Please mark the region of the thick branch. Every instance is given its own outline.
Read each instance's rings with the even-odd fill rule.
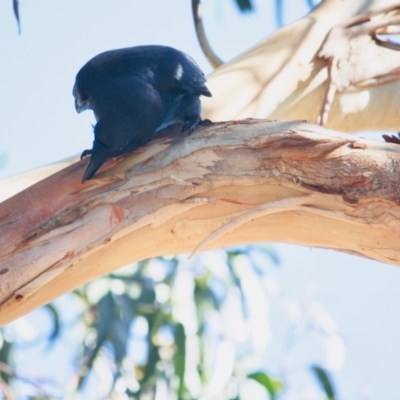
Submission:
[[[292,120],[297,119],[316,121],[328,88],[328,64],[319,57],[321,47],[334,27],[341,26],[352,18],[371,11],[395,4],[400,4],[400,0],[325,0],[308,15],[293,24],[283,28],[234,60],[223,65],[208,77],[208,84],[213,94],[213,98],[203,98],[203,116],[212,120],[227,120],[245,118],[266,118]],[[334,129],[348,132],[366,130],[399,130],[398,104],[400,104],[400,83],[395,80],[389,83],[372,87],[353,87],[340,93],[335,93],[327,126]],[[61,167],[63,163],[58,163],[3,182],[3,190],[0,194],[0,201],[18,190],[28,186],[49,175]],[[367,57],[375,56],[376,43],[370,38],[366,49],[357,60],[363,63],[358,67],[371,66],[373,60]],[[378,57],[380,67],[387,63]],[[388,54],[389,49],[380,49],[384,54]],[[397,62],[397,56],[390,62]]]
[[[210,249],[241,243],[272,241],[303,244],[309,246],[331,248],[362,255],[400,266],[400,213],[398,187],[400,168],[399,145],[363,140],[303,122],[269,122],[249,120],[220,124],[201,129],[189,137],[175,133],[173,140],[165,137],[151,144],[145,153],[128,155],[118,162],[109,162],[95,180],[82,185],[80,181],[87,160],[80,161],[60,171],[0,204],[0,324],[5,323],[84,283],[133,261],[165,254],[191,252],[200,242],[219,228],[226,225],[204,248]]]
[[[341,26],[358,15],[395,4],[400,5],[399,0],[355,0],[351,1],[325,0],[308,15],[296,22],[281,29],[232,61],[223,65],[208,77],[208,86],[213,94],[212,98],[204,100],[204,116],[213,120],[226,120],[248,118],[265,118],[290,120],[301,119],[316,121],[329,85],[328,73],[330,61],[320,57],[321,47],[333,28]],[[400,55],[399,51],[380,44],[369,36],[369,31],[365,35],[359,38],[350,46],[344,41],[336,43],[336,50],[344,52],[350,47],[349,52],[340,59],[342,68],[347,75],[348,85],[333,93],[327,126],[334,129],[348,132],[366,130],[399,130],[398,107],[400,100]],[[364,81],[359,77],[365,73]]]

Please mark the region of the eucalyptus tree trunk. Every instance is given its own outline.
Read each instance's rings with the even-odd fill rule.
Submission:
[[[189,137],[171,129],[149,145],[146,152],[126,155],[107,163],[94,180],[80,183],[87,160],[72,159],[1,182],[0,194],[4,200],[0,205],[0,324],[4,324],[80,285],[133,261],[165,254],[189,252],[257,241],[274,241],[337,249],[393,264],[400,265],[400,213],[398,187],[400,168],[400,147],[396,144],[365,140],[305,122],[318,120],[322,125],[345,132],[367,129],[397,130],[399,92],[398,74],[400,63],[397,47],[382,36],[397,24],[398,10],[392,6],[398,2],[361,0],[327,0],[301,20],[282,29],[233,61],[218,68],[208,79],[214,98],[204,101],[204,116],[216,121],[231,121],[200,129]]]

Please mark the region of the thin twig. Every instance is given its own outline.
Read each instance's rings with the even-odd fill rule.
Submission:
[[[13,0],[13,7],[14,15],[16,19],[18,28],[18,32],[20,35],[21,31],[21,28],[19,12],[19,1],[17,0]]]
[[[207,59],[214,68],[218,68],[220,66],[224,64],[224,63],[215,53],[212,49],[207,39],[205,32],[201,14],[200,0],[192,0],[192,12],[195,29],[197,38],[204,54]]]

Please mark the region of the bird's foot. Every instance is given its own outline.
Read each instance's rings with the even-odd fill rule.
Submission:
[[[214,124],[211,121],[207,119],[203,120],[201,119],[200,115],[196,114],[197,115],[192,115],[186,118],[182,127],[182,132],[188,130],[190,135],[192,133],[198,128],[199,125],[204,126],[210,126]]]
[[[199,125],[207,127],[208,126],[213,126],[214,124],[211,120],[207,119],[203,119],[202,121],[201,119]]]
[[[84,150],[81,155],[80,158],[81,160],[89,155],[91,155],[93,151],[92,149],[90,150]]]
[[[201,121],[200,115],[197,114],[187,117],[185,120],[182,127],[182,132],[186,131],[187,129],[189,132],[189,134],[193,133],[198,127]]]

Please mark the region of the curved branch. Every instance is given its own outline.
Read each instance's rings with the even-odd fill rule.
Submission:
[[[18,29],[18,33],[21,34],[21,25],[19,11],[19,0],[13,0],[13,8],[14,16],[16,20]]]
[[[198,131],[187,138],[176,130],[150,144],[145,153],[127,155],[106,164],[96,179],[81,185],[80,180],[87,161],[82,160],[58,172],[0,204],[0,325],[5,323],[84,283],[133,261],[165,254],[190,252],[205,238],[224,225],[222,235],[216,235],[213,242],[205,245],[206,249],[259,241],[274,241],[303,244],[308,246],[332,248],[361,255],[400,266],[400,211],[398,189],[398,179],[400,172],[400,147],[395,144],[363,140],[303,122],[276,122],[246,120],[239,122],[221,123]],[[273,204],[279,212],[270,212]]]
[[[207,39],[202,19],[201,11],[200,0],[192,0],[192,11],[193,19],[196,35],[202,50],[207,59],[213,68],[217,68],[224,64],[224,63],[216,54],[212,49]]]

